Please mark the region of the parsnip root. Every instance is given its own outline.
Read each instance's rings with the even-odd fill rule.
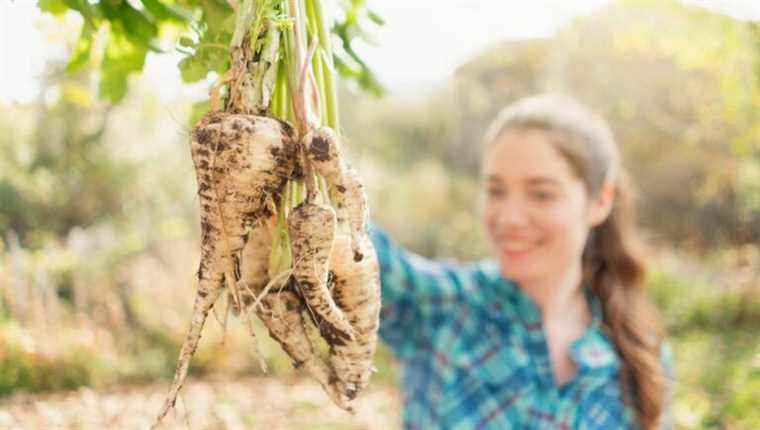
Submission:
[[[319,316],[322,323],[319,328],[321,332],[337,338],[349,339],[353,338],[353,329],[341,310],[336,306],[327,287],[329,266],[329,259],[336,231],[336,218],[334,210],[328,206],[305,202],[295,208],[289,215],[287,220],[293,256],[293,275],[299,292],[305,300],[308,310]]]
[[[196,350],[207,315],[225,287],[230,285],[235,300],[239,307],[237,284],[240,278],[240,254],[247,240],[247,230],[263,218],[269,217],[275,212],[284,185],[290,177],[293,167],[293,130],[285,123],[271,118],[224,112],[211,112],[202,118],[192,132],[191,153],[197,176],[201,224],[201,260],[197,274],[198,287],[191,324],[182,347],[173,383],[155,423],[157,425],[175,403],[177,394],[186,378],[190,360]]]
[[[346,410],[353,412],[352,408],[339,394],[336,388],[329,383],[331,370],[323,360],[315,354],[311,341],[307,335],[302,314],[306,309],[295,288],[294,279],[287,274],[279,279],[270,280],[268,275],[269,255],[272,245],[273,220],[252,231],[243,252],[241,279],[246,288],[242,294],[242,302],[244,306],[251,306],[269,332],[270,337],[277,341],[291,359],[294,367],[303,370],[319,382],[336,405]],[[268,284],[270,290],[265,290]]]
[[[357,174],[344,160],[339,140],[335,132],[328,127],[320,127],[309,132],[303,139],[306,155],[317,173],[323,176],[331,186],[333,193],[333,199],[336,206],[339,224],[346,224],[350,227],[353,255],[355,261],[360,261],[363,257],[359,244],[361,235],[366,233],[368,216],[367,201],[363,186]]]
[[[328,340],[330,347],[330,364],[336,375],[338,391],[345,395],[349,400],[353,400],[359,392],[367,387],[373,368],[373,359],[377,344],[377,334],[379,327],[380,297],[380,279],[376,254],[368,236],[364,234],[359,237],[357,245],[365,257],[360,261],[355,261],[348,236],[343,234],[336,239],[331,256],[331,278],[332,284],[331,293],[337,305],[342,309],[355,331],[355,338],[347,340],[341,339]]]

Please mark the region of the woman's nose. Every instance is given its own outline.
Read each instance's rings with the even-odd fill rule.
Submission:
[[[528,218],[526,208],[521,202],[514,199],[506,199],[498,206],[497,221],[500,226],[509,226],[522,225],[526,223]]]

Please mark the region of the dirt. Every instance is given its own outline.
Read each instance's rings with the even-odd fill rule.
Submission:
[[[248,377],[233,379],[189,379],[178,398],[175,410],[169,413],[160,428],[169,429],[262,429],[270,430],[289,429],[309,430],[326,429],[346,430],[373,429],[395,429],[400,427],[399,416],[400,406],[397,392],[392,387],[370,386],[356,401],[356,415],[351,415],[332,404],[317,383],[312,380],[258,377]],[[98,391],[89,388],[39,395],[19,394],[0,400],[0,429],[148,429],[161,405],[169,385],[168,381],[158,384]]]

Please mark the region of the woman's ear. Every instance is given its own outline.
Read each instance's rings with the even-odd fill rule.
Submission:
[[[587,214],[587,218],[590,228],[596,227],[607,219],[612,209],[615,197],[615,184],[611,181],[605,181],[602,187],[598,193],[590,199]]]

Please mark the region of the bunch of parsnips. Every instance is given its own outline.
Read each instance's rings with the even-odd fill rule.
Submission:
[[[236,28],[230,48],[230,70],[211,91],[211,110],[194,127],[191,134],[191,153],[196,173],[200,207],[201,257],[197,275],[198,285],[190,327],[182,346],[174,380],[156,421],[157,425],[174,405],[209,312],[222,296],[227,296],[235,312],[246,318],[253,311],[294,363],[318,381],[335,404],[351,412],[353,399],[369,384],[379,325],[380,289],[377,257],[367,234],[367,202],[358,174],[347,165],[337,132],[319,122],[336,122],[334,89],[325,94],[326,82],[332,72],[325,56],[325,41],[315,37],[306,51],[302,0],[245,2],[238,6]],[[308,325],[313,323],[329,348],[329,357],[318,356],[308,334]],[[315,0],[310,0],[308,18],[319,21],[314,25],[318,30],[323,21],[321,16],[314,16]],[[323,65],[320,76],[315,76],[313,65]]]

